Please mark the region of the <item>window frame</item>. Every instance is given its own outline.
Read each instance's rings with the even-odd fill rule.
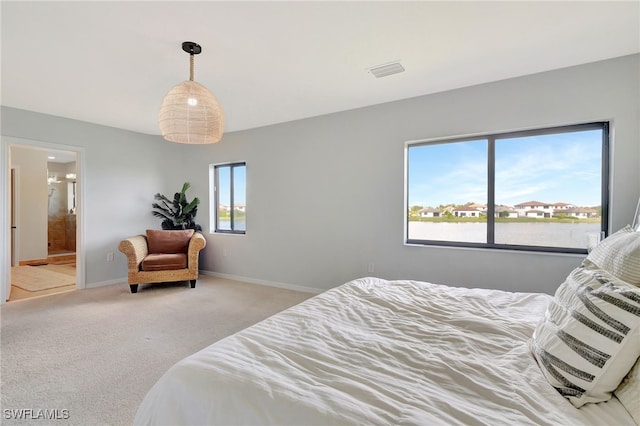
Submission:
[[[540,252],[587,254],[587,249],[571,247],[506,244],[495,243],[495,146],[496,140],[503,139],[548,135],[590,130],[602,130],[601,161],[601,215],[600,232],[605,238],[609,232],[610,162],[611,126],[610,121],[595,121],[583,123],[505,132],[496,132],[472,135],[409,141],[405,143],[404,168],[405,172],[404,181],[404,244],[408,245],[429,246],[439,246]],[[486,141],[487,145],[487,214],[486,243],[454,241],[409,239],[409,214],[410,210],[409,199],[409,151],[411,147],[430,145],[456,143],[474,141]]]
[[[234,172],[237,167],[245,167],[245,180],[247,171],[246,161],[239,161],[235,162],[210,164],[210,184],[213,189],[211,209],[213,213],[213,227],[209,232],[221,234],[225,234],[246,235],[246,210],[245,213],[245,229],[236,229],[235,212],[234,188],[235,182]],[[231,229],[221,229],[219,226],[220,220],[219,211],[220,201],[219,196],[220,192],[218,187],[219,183],[219,172],[221,168],[229,168],[229,183],[230,205],[230,225]],[[246,207],[246,189],[245,187],[245,209]]]

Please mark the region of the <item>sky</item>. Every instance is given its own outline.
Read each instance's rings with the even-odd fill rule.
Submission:
[[[237,206],[239,204],[246,205],[246,166],[242,167],[234,167],[234,202]],[[230,177],[229,168],[222,168],[219,173],[220,185],[220,192],[219,196],[220,200],[220,204],[226,205],[230,205]]]
[[[529,201],[549,203],[563,202],[580,206],[597,206],[601,204],[602,134],[601,129],[576,132],[496,140],[496,204],[513,205]],[[409,175],[408,180],[408,196],[409,206],[436,207],[440,205],[474,202],[483,204],[487,203],[487,141],[480,139],[474,141],[410,146],[408,158]]]

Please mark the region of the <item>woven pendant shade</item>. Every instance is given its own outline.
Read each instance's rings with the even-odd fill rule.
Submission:
[[[196,54],[200,52],[200,47],[193,42],[184,42],[183,49],[191,54],[191,68],[190,79],[175,86],[166,94],[162,101],[159,114],[159,124],[162,135],[166,140],[179,143],[192,144],[207,144],[219,142],[224,132],[224,113],[217,99],[207,88],[193,80],[193,64],[194,46],[197,47]]]

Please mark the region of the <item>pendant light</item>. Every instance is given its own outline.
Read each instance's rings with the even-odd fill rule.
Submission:
[[[202,48],[196,43],[187,41],[182,43],[182,49],[190,55],[190,79],[175,86],[165,95],[162,101],[159,114],[159,124],[162,135],[166,140],[179,143],[192,144],[206,144],[219,142],[222,137],[224,130],[224,113],[216,97],[204,86],[194,81],[194,55],[201,54]]]

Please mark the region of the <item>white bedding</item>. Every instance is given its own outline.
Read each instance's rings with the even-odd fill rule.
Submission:
[[[545,380],[529,351],[528,342],[551,297],[543,294],[513,293],[494,290],[456,288],[415,281],[389,281],[373,278],[362,278],[332,289],[208,347],[177,363],[149,391],[138,411],[134,424],[235,425],[247,424],[297,425],[636,425],[617,399],[576,409]]]

